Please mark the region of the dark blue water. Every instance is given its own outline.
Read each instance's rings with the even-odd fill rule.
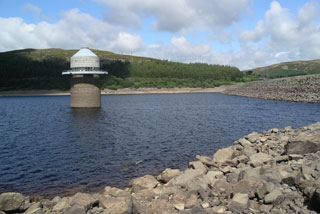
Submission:
[[[69,108],[69,97],[22,97],[0,98],[0,192],[11,191],[17,191],[28,194],[40,194],[45,195],[66,194],[77,191],[89,191],[98,190],[107,185],[122,187],[132,178],[146,174],[156,174],[167,167],[184,169],[196,154],[211,155],[219,148],[231,145],[233,141],[253,131],[261,131],[276,127],[281,128],[290,125],[294,128],[320,121],[320,104],[315,104],[284,102],[231,96],[214,93],[204,94],[133,95],[110,95],[102,96],[102,108],[98,110],[73,110]]]

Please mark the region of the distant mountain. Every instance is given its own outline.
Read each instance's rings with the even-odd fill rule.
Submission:
[[[272,78],[270,79],[277,78],[295,76],[311,74],[316,74],[320,73],[320,59],[317,60],[301,61],[299,61],[285,62],[268,66],[264,67],[261,67],[243,71],[249,74],[253,74],[256,76],[264,78]]]
[[[238,68],[224,65],[212,65],[204,63],[189,63],[189,64],[156,59],[152,58],[118,54],[106,51],[91,49],[100,59],[100,69],[108,71],[109,75],[103,75],[101,79],[102,88],[116,89],[121,88],[138,88],[142,87],[151,88],[195,87],[203,87],[201,88],[213,87],[234,82],[244,81],[243,74]],[[70,83],[70,76],[61,76],[62,71],[70,69],[70,57],[75,54],[78,50],[66,50],[65,49],[27,49],[4,52],[0,52],[0,90],[50,89],[57,89],[68,90]]]

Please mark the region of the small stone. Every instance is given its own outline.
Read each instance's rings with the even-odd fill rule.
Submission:
[[[210,204],[207,202],[206,202],[201,205],[204,209],[206,209],[210,207]]]
[[[174,205],[175,209],[180,210],[178,211],[184,210],[184,204],[182,203],[178,203],[180,204],[176,204]]]
[[[224,214],[225,213],[227,208],[224,206],[215,206],[212,208],[213,212],[213,213],[218,214]]]

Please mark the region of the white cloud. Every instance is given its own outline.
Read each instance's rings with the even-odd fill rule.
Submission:
[[[213,29],[217,27],[227,27],[238,21],[243,13],[247,10],[247,5],[250,0],[200,0],[196,1],[192,0],[161,0],[163,1],[155,0],[125,0],[121,1],[115,0],[93,0],[105,5],[107,9],[106,18],[108,22],[136,28],[141,27],[142,21],[143,18],[150,17],[155,19],[153,26],[157,31],[162,31],[175,32],[200,28]]]
[[[257,24],[254,30],[252,31],[246,30],[242,32],[241,33],[239,38],[241,42],[252,41],[256,42],[260,41],[265,34],[266,33],[265,30],[264,22],[260,20]]]
[[[40,8],[37,6],[30,3],[27,3],[23,8],[23,10],[28,11],[32,13],[37,16],[39,16],[41,12],[41,8]]]
[[[301,59],[311,59],[320,58],[320,52],[319,48],[320,42],[320,24],[315,20],[318,16],[318,6],[320,5],[315,2],[306,2],[298,11],[296,15],[286,8],[282,7],[278,1],[274,1],[270,5],[270,9],[265,14],[264,19],[258,22],[254,30],[250,31],[246,30],[241,33],[239,39],[242,42],[249,42],[247,41],[255,42],[264,41],[260,47],[262,51],[270,53],[275,58],[277,62],[283,61],[289,61]],[[278,54],[280,53],[287,53],[285,54]]]
[[[0,45],[0,51],[5,51],[14,49],[31,48],[48,48],[52,47],[71,48],[78,48],[81,46],[85,46],[119,52],[125,52],[127,53],[137,51],[143,46],[143,42],[140,36],[125,32],[121,29],[97,19],[86,13],[81,13],[77,8],[72,10],[63,12],[59,21],[55,23],[41,22],[34,24],[29,24],[20,18],[0,18],[0,24],[1,28],[0,35],[1,40]]]

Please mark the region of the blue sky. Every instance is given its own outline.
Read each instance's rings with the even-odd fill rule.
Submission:
[[[276,1],[258,0],[153,0],[57,0],[53,1],[37,0],[0,0],[0,51],[6,51],[27,48],[54,48],[75,49],[83,46],[120,53],[144,56],[183,62],[203,62],[213,64],[225,64],[239,67],[241,69],[248,69],[286,61],[316,59],[320,59],[320,19],[319,14],[320,0],[280,0]]]

